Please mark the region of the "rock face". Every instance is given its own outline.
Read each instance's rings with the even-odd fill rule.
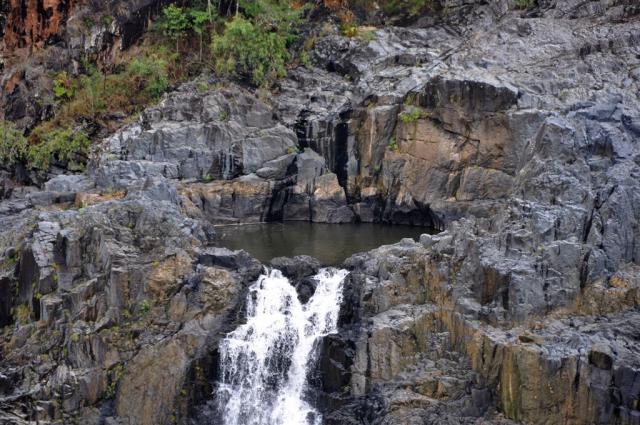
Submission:
[[[508,307],[511,300],[500,293],[508,292],[504,279],[486,269],[475,281],[462,278],[469,263],[477,261],[470,253],[466,236],[474,231],[472,224],[466,221],[458,225],[454,234],[446,232],[435,237],[425,237],[422,243],[406,242],[352,257],[346,264],[352,271],[342,311],[342,326],[339,334],[325,341],[320,371],[328,423],[358,423],[365,413],[375,423],[476,423],[480,418],[489,423],[509,423],[504,417],[527,423],[568,423],[583,424],[636,423],[637,414],[639,353],[637,343],[638,315],[635,300],[628,304],[620,293],[617,306],[604,316],[593,316],[582,307],[583,299],[593,297],[589,292],[577,297],[574,308],[526,322],[508,321],[497,316],[497,310]],[[638,290],[628,288],[632,295]]]
[[[54,37],[58,36],[67,20],[72,8],[72,1],[50,1],[40,5],[35,1],[25,1],[11,0],[8,6],[9,12],[3,33],[3,40],[6,48],[10,49],[28,46],[36,46],[41,47],[48,42]]]
[[[345,261],[349,271],[339,333],[324,340],[315,383],[326,423],[639,424],[640,231],[639,7],[632,1],[539,1],[527,10],[517,9],[513,1],[438,1],[436,11],[405,28],[387,27],[361,38],[345,38],[329,28],[319,33],[312,53],[316,67],[293,69],[269,102],[232,83],[200,93],[195,83],[186,84],[97,147],[86,175],[59,175],[40,188],[19,186],[2,176],[0,187],[0,326],[0,423],[206,424],[217,372],[217,340],[240,322],[245,286],[259,275],[262,266],[246,254],[216,247],[215,225],[286,219],[341,223],[353,221],[427,224],[445,232],[359,254]],[[315,285],[306,278],[317,265],[307,258],[274,260],[298,281],[299,298],[309,298]]]
[[[358,41],[321,41],[317,55],[327,68],[350,76],[367,112],[341,102],[348,111],[350,142],[356,167],[346,167],[348,197],[383,211],[383,215],[399,222],[423,205],[449,228],[436,237],[424,236],[421,245],[407,243],[354,257],[346,263],[352,272],[340,334],[325,343],[319,387],[325,390],[324,404],[328,423],[471,423],[482,420],[500,423],[505,418],[526,423],[617,424],[639,423],[637,331],[638,234],[639,166],[638,134],[630,124],[638,118],[638,75],[617,72],[637,65],[638,8],[628,3],[545,2],[530,12],[509,11],[507,2],[489,6],[453,7],[448,23],[470,20],[463,37],[444,35],[440,28],[380,30],[364,49]],[[607,27],[606,35],[589,30],[593,24]],[[377,174],[366,168],[380,164]],[[596,84],[585,88],[586,79]]]
[[[41,121],[50,118],[54,109],[54,100],[51,94],[51,73],[76,70],[83,59],[92,58],[101,63],[110,63],[121,50],[128,47],[142,36],[151,18],[159,12],[162,6],[170,2],[163,0],[150,0],[91,2],[68,0],[8,0],[0,6],[0,118],[12,121],[19,127],[29,129]]]
[[[252,95],[237,86],[204,94],[197,93],[193,85],[187,84],[156,107],[143,112],[140,122],[124,129],[106,141],[99,159],[89,170],[97,186],[106,190],[120,190],[148,178],[167,178],[175,181],[184,211],[190,216],[216,224],[256,222],[281,219],[339,223],[354,221],[354,214],[347,204],[345,192],[338,184],[337,176],[329,171],[322,156],[308,149],[298,153],[296,133],[273,119],[271,110]]]
[[[61,211],[52,206],[39,211],[29,209],[9,220],[15,233],[2,235],[3,246],[16,246],[3,263],[2,291],[10,297],[2,299],[4,312],[10,307],[11,317],[3,316],[3,324],[14,328],[2,336],[2,423],[31,423],[36,420],[58,423],[101,423],[110,416],[127,423],[150,424],[165,423],[176,411],[192,386],[206,381],[206,376],[193,376],[192,367],[215,368],[206,358],[216,345],[216,333],[228,326],[227,313],[234,308],[246,284],[254,280],[261,271],[260,264],[238,252],[209,252],[202,247],[207,238],[199,224],[181,215],[177,205],[158,196],[155,185],[121,198],[113,195],[99,203],[76,210]],[[235,258],[236,262],[210,260],[219,256]]]

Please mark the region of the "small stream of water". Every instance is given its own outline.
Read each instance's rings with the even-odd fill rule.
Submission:
[[[315,277],[318,283],[315,293],[305,305],[301,304],[294,288],[279,270],[272,270],[262,276],[251,286],[247,299],[247,322],[229,334],[220,344],[221,379],[217,395],[221,408],[221,415],[225,425],[320,425],[322,417],[306,399],[308,376],[316,361],[318,344],[321,338],[337,330],[337,322],[342,296],[342,285],[348,271],[331,268],[321,269]]]

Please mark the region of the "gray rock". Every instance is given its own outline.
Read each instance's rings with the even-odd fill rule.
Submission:
[[[44,187],[46,191],[55,192],[75,192],[88,191],[93,186],[93,182],[85,175],[59,175],[45,182]]]
[[[286,257],[277,257],[272,259],[269,264],[270,266],[279,270],[287,277],[292,280],[297,281],[303,278],[312,276],[317,273],[321,266],[319,261],[312,257],[304,255],[301,255],[290,258]]]

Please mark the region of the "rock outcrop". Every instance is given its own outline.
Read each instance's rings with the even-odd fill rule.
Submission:
[[[321,43],[320,63],[351,78],[363,101],[359,130],[349,131],[356,164],[347,186],[348,196],[365,203],[373,192],[385,217],[417,211],[422,204],[449,228],[435,238],[425,236],[421,246],[409,242],[355,257],[346,262],[352,272],[340,335],[327,341],[320,371],[329,423],[418,423],[500,422],[492,408],[508,419],[529,423],[622,424],[638,423],[638,363],[637,340],[638,220],[638,135],[633,126],[638,114],[638,76],[631,70],[637,67],[638,8],[626,2],[611,3],[547,2],[529,12],[508,11],[507,2],[487,6],[478,5],[464,12],[471,26],[460,31],[465,37],[444,35],[441,28],[382,30],[364,47],[358,41]],[[452,397],[443,388],[463,376],[465,389]],[[386,44],[391,38],[404,47],[395,50]],[[359,112],[350,104],[351,126]],[[380,163],[377,176],[366,169]],[[592,31],[594,25],[608,28],[604,33]],[[460,19],[454,7],[450,20]],[[376,65],[385,69],[384,79]]]
[[[637,348],[637,281],[625,281],[624,288],[609,290],[614,306],[605,316],[583,309],[584,298],[593,299],[590,291],[576,298],[574,305],[549,316],[519,323],[499,318],[497,311],[510,306],[508,282],[504,278],[484,266],[475,281],[462,278],[469,263],[477,261],[469,252],[467,235],[477,232],[469,222],[463,222],[453,235],[446,232],[435,237],[425,236],[420,244],[410,240],[353,257],[345,264],[352,270],[342,311],[341,331],[324,342],[319,386],[325,393],[324,402],[328,423],[358,423],[366,413],[371,423],[479,423],[510,423],[506,418],[527,423],[624,424],[637,422],[638,376],[640,354]]]
[[[243,288],[258,276],[262,265],[242,253],[210,251],[205,248],[206,234],[198,223],[181,215],[179,207],[173,202],[177,197],[166,185],[149,183],[143,189],[125,194],[110,193],[79,209],[69,209],[69,203],[27,209],[3,222],[12,226],[12,232],[2,234],[2,250],[9,246],[2,268],[3,313],[2,320],[6,330],[0,344],[3,351],[0,420],[4,423],[102,423],[110,417],[130,423],[147,424],[164,423],[186,405],[190,392],[210,384],[202,371],[216,369],[208,355],[215,349],[218,333],[229,326],[228,314],[242,297]],[[234,258],[236,262],[212,261],[216,258]]]

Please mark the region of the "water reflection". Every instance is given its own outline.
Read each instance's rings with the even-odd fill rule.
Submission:
[[[353,224],[329,224],[302,222],[287,222],[221,227],[216,228],[220,239],[220,245],[232,249],[244,249],[262,262],[266,262],[275,257],[281,256],[308,255],[316,258],[326,265],[338,265],[354,253],[370,250],[381,245],[394,243],[399,241],[403,238],[418,238],[421,233],[432,233],[431,229],[422,227],[365,223]]]

